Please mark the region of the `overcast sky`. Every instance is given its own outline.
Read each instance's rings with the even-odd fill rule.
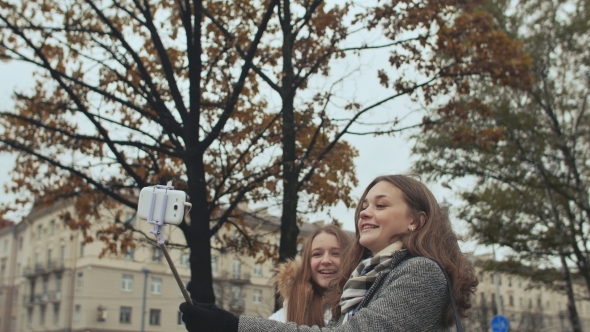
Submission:
[[[360,185],[352,192],[356,198],[360,197],[365,187],[374,177],[385,174],[405,173],[409,171],[411,166],[411,158],[410,153],[411,145],[406,134],[393,137],[375,137],[371,135],[361,136],[347,135],[344,139],[350,142],[359,152],[359,156],[354,160]],[[351,92],[365,97],[360,101],[368,102],[373,98],[377,100],[383,97],[383,89],[376,84],[376,71],[378,67],[383,67],[387,61],[387,54],[379,54],[373,53],[370,58],[359,59],[349,56],[349,62],[341,65],[340,72],[337,67],[331,71],[337,74],[358,66],[362,68],[353,87],[347,87]],[[0,93],[0,109],[7,111],[12,104],[11,95],[15,89],[25,91],[33,87],[32,67],[16,62],[6,63],[0,62]],[[402,99],[386,104],[370,114],[373,122],[389,119],[393,116],[401,116],[417,106],[406,99]],[[347,209],[341,204],[329,210],[331,214],[343,223],[344,229],[354,230],[353,217],[354,209]],[[455,205],[456,199],[451,191],[437,184],[429,183],[429,187],[439,201],[446,200]],[[3,186],[7,180],[7,174],[14,164],[14,157],[4,154],[0,154],[0,184]],[[309,221],[328,219],[325,214],[320,213],[309,216]],[[5,202],[14,199],[13,195],[0,195],[0,201]],[[460,233],[464,233],[464,224],[455,221],[455,227]],[[463,244],[463,250],[472,252],[475,248],[474,244]],[[419,114],[407,120],[411,122],[421,118]],[[327,83],[322,82],[318,85]]]

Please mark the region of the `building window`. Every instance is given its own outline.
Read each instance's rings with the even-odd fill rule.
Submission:
[[[215,304],[219,307],[223,307],[223,290],[218,283],[213,283],[213,287],[215,298],[216,303]]]
[[[107,308],[103,306],[98,306],[97,311],[97,321],[102,322],[106,321],[107,315]]]
[[[241,300],[242,296],[242,287],[240,286],[235,285],[231,287],[232,293],[232,300],[236,301]]]
[[[514,302],[513,297],[512,295],[509,295],[509,306],[514,306]]]
[[[156,294],[161,294],[162,280],[161,278],[156,278],[152,277],[151,282],[151,293]]]
[[[159,309],[150,309],[149,324],[152,325],[160,325],[160,320],[161,310]]]
[[[18,303],[18,290],[17,288],[14,292],[13,303],[15,305],[19,304]]]
[[[50,235],[54,235],[55,233],[55,220],[51,220],[49,226],[49,231]]]
[[[134,260],[134,248],[128,246],[123,254],[123,258],[131,260]]]
[[[42,225],[38,225],[37,230],[37,239],[41,239],[43,234],[43,232]]]
[[[212,276],[217,277],[218,275],[218,258],[219,257],[215,256],[211,258],[211,264],[212,272]]]
[[[19,263],[17,263],[17,267],[16,272],[17,276],[20,276],[21,274],[21,264]]]
[[[19,239],[19,250],[22,250],[23,244],[23,239],[22,235]]]
[[[180,265],[183,266],[189,266],[190,264],[190,254],[184,253],[182,253],[180,257]]]
[[[79,290],[80,289],[83,287],[83,273],[81,272],[80,271],[77,275],[77,281],[76,286]]]
[[[48,277],[44,277],[42,283],[42,290],[43,294],[47,294],[48,290]]]
[[[64,264],[65,260],[65,245],[62,245],[60,249],[60,260],[61,264]]]
[[[47,265],[48,267],[52,267],[53,266],[52,253],[52,249],[48,249],[47,254]]]
[[[511,287],[512,287],[512,277],[509,277],[508,280],[508,286]]]
[[[57,275],[56,278],[56,292],[59,293],[61,292],[62,282],[62,277],[61,275]]]
[[[262,264],[255,264],[253,270],[253,275],[256,276],[262,276]]]
[[[122,306],[120,308],[120,316],[119,321],[120,323],[129,324],[131,323],[131,319],[132,307]]]
[[[32,325],[33,319],[33,309],[34,308],[31,307],[27,308],[27,323],[28,325]]]
[[[235,309],[239,309],[243,310],[244,304],[242,297],[242,287],[240,286],[235,285],[231,287],[232,297],[230,304],[230,308]]]
[[[59,304],[54,304],[53,317],[53,323],[55,324],[59,323],[59,311],[60,307]]]
[[[241,262],[238,258],[234,258],[233,262],[232,277],[234,279],[240,279],[241,271]]]
[[[132,290],[133,276],[133,275],[122,274],[122,284],[121,289],[126,291],[130,291]]]
[[[80,321],[81,319],[81,305],[75,305],[74,316],[74,321]]]
[[[154,262],[161,263],[162,261],[162,251],[160,248],[154,247],[152,251],[152,261]]]
[[[177,314],[177,324],[180,325],[184,325],[184,322],[182,320],[182,312],[179,311]]]
[[[255,289],[253,293],[253,302],[256,303],[261,303],[262,301],[262,290],[260,289]]]
[[[45,319],[46,307],[47,306],[44,305],[40,306],[40,325],[44,325],[45,323]]]

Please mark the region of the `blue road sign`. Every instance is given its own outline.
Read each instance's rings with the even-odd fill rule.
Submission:
[[[497,315],[492,318],[490,325],[493,332],[508,332],[509,330],[509,323],[508,319],[504,316],[500,315]]]

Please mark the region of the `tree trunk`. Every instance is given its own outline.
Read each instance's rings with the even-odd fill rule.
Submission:
[[[294,99],[295,91],[293,87],[294,75],[292,60],[292,34],[290,4],[290,0],[283,0],[283,19],[282,23],[283,41],[282,51],[283,61],[283,67],[282,90],[281,96],[282,100],[282,131],[283,157],[282,161],[283,177],[283,195],[281,225],[281,237],[279,251],[279,261],[282,262],[295,257],[297,253],[297,239],[299,232],[297,221],[298,189],[298,182],[299,172],[296,162],[296,145]]]
[[[576,306],[571,277],[570,271],[565,258],[565,254],[560,254],[560,258],[562,265],[564,273],[564,279],[566,282],[566,292],[568,301],[567,304],[568,312],[573,332],[582,332],[582,329]]]
[[[190,214],[190,226],[185,234],[186,241],[191,251],[190,258],[191,274],[191,278],[188,288],[192,298],[201,303],[215,303],[215,297],[212,282],[210,232],[210,217],[206,192],[206,184],[204,176],[204,167],[202,156],[196,156],[197,162],[187,162],[187,173],[189,180],[189,184],[188,189],[190,198],[193,205]]]

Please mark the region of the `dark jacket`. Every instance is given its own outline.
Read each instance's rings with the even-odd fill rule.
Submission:
[[[422,257],[411,257],[406,250],[400,250],[393,255],[390,268],[378,273],[375,282],[367,293],[364,299],[359,305],[359,309],[347,323],[342,324],[343,317],[323,328],[299,326],[293,323],[281,323],[257,317],[240,316],[238,332],[270,331],[283,332],[312,332],[393,331],[426,331],[441,332],[449,330],[443,324],[446,309],[450,302],[446,279],[442,271],[436,263],[429,259]]]

